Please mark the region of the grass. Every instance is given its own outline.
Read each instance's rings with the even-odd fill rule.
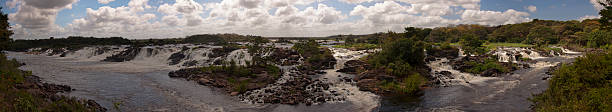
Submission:
[[[499,47],[533,47],[534,45],[525,44],[519,43],[490,43],[486,44],[486,42],[483,46],[487,48],[488,49],[495,49]]]

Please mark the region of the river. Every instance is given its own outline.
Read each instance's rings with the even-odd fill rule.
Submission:
[[[442,79],[447,81],[444,86],[427,88],[422,92],[420,97],[395,96],[381,97],[369,92],[359,91],[353,82],[340,81],[342,77],[351,77],[355,75],[334,72],[343,67],[343,63],[349,60],[354,60],[366,55],[366,51],[351,51],[344,49],[332,48],[335,57],[338,61],[334,69],[325,70],[325,74],[315,77],[332,84],[330,88],[335,92],[339,92],[345,100],[307,106],[303,104],[296,105],[274,104],[254,104],[246,103],[237,97],[230,96],[222,90],[200,85],[194,82],[181,79],[168,78],[168,72],[182,67],[165,65],[170,52],[177,52],[171,50],[167,53],[161,52],[155,54],[162,58],[155,58],[155,56],[141,56],[134,61],[122,62],[100,62],[101,57],[83,55],[78,53],[65,57],[36,55],[13,52],[8,53],[10,57],[27,64],[20,69],[32,71],[33,75],[41,77],[45,82],[59,84],[68,85],[77,90],[65,94],[71,96],[95,100],[110,111],[118,111],[115,107],[122,111],[242,111],[302,112],[325,111],[351,112],[386,111],[528,111],[531,104],[528,100],[532,94],[539,93],[547,88],[548,80],[542,80],[549,76],[545,74],[548,69],[558,63],[564,63],[571,62],[575,55],[564,55],[552,57],[531,57],[538,63],[530,64],[531,68],[518,70],[501,77],[481,77],[472,75],[454,70],[447,63],[450,59],[440,59],[427,64],[435,71],[448,71],[452,72],[453,79]],[[157,60],[162,60],[162,62],[153,62]]]

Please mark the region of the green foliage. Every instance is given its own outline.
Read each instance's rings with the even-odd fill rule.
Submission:
[[[553,77],[549,83],[550,87],[542,93],[534,96],[531,100],[535,103],[534,109],[537,111],[552,112],[560,111],[585,112],[598,111],[596,112],[607,111],[612,111],[612,54],[588,54],[584,57],[577,58],[575,62],[571,65],[564,65],[553,73]]]
[[[602,29],[611,30],[612,28],[612,0],[607,0],[603,1],[603,0],[599,2],[600,4],[600,5],[604,6],[604,10],[603,8],[599,13],[600,17],[601,16],[599,21],[601,24]]]
[[[605,31],[601,30],[595,30],[593,31],[587,35],[587,47],[595,48],[599,48],[600,46],[604,46],[604,45],[612,43],[612,33],[610,32]]]
[[[481,40],[475,36],[471,35],[467,35],[463,36],[460,42],[461,46],[465,53],[472,54],[483,54],[487,51],[486,50],[483,46],[484,41]]]
[[[491,58],[486,58],[488,59],[485,59],[484,63],[476,62],[470,61],[472,62],[467,62],[466,64],[471,66],[473,67],[469,69],[465,72],[476,74],[479,74],[487,70],[491,69],[495,69],[501,72],[508,72],[509,70],[503,66],[496,60]]]
[[[426,62],[424,62],[425,55],[423,49],[424,51],[424,43],[422,42],[418,42],[410,39],[402,38],[397,40],[384,44],[381,51],[375,54],[374,53],[370,60],[369,58],[369,63],[375,66],[376,67],[381,67],[386,66],[391,63],[397,62],[406,63],[412,65],[422,65]]]
[[[405,94],[415,94],[419,91],[419,87],[425,83],[426,81],[426,79],[420,75],[418,74],[413,74],[411,75],[410,75],[399,82],[390,81],[386,81],[386,80],[380,83],[380,87],[385,90],[389,90]]]
[[[74,50],[79,49],[86,46],[97,45],[127,45],[131,44],[131,41],[127,39],[119,37],[104,38],[82,37],[70,36],[72,37],[58,39],[52,38],[48,39],[28,40],[15,40],[11,45],[11,50],[20,51],[24,51],[31,48],[66,48],[66,47],[70,50]]]
[[[433,30],[429,28],[421,28],[411,27],[407,27],[406,29],[405,27],[405,31],[404,34],[406,38],[415,38],[417,40],[421,40],[421,41],[425,39],[429,34],[430,36],[430,32]]]
[[[10,36],[14,33],[10,30],[9,29],[10,25],[8,21],[8,19],[9,19],[7,14],[4,14],[4,12],[0,12],[0,51],[4,51],[4,50],[8,49],[9,45],[9,44],[11,41]],[[0,11],[2,8],[3,7],[0,7]]]
[[[550,44],[557,44],[559,40],[560,39],[556,37],[552,34],[554,33],[552,29],[550,27],[542,26],[535,26],[537,27],[533,27],[530,29],[530,33],[527,35],[527,39],[522,42],[528,44],[533,44],[538,46],[542,46]]]
[[[0,53],[0,106],[4,107],[0,111],[13,111],[28,112],[51,111],[72,112],[76,111],[80,112],[89,111],[95,111],[87,107],[85,101],[79,100],[75,98],[72,98],[61,96],[56,100],[50,100],[46,98],[35,93],[30,93],[30,91],[18,89],[15,89],[17,84],[21,84],[25,83],[25,77],[31,75],[31,72],[27,71],[22,71],[18,69],[21,65],[20,63],[15,60],[8,60],[4,54]]]
[[[306,58],[310,58],[308,57],[318,54],[320,54],[319,48],[319,44],[314,40],[306,40],[308,41],[303,41],[299,43],[297,43],[291,48],[295,50],[299,53],[299,54]]]

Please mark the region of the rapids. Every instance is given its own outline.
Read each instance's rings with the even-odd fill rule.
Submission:
[[[114,108],[117,104],[120,111],[277,111],[281,112],[290,111],[300,111],[304,112],[319,111],[462,111],[529,111],[530,102],[526,100],[533,94],[541,92],[548,87],[546,78],[551,76],[544,74],[549,68],[558,64],[571,62],[582,53],[562,48],[562,54],[551,51],[552,57],[545,57],[529,48],[500,48],[489,53],[498,56],[498,61],[503,62],[523,63],[520,58],[527,58],[536,61],[530,64],[531,68],[521,69],[501,77],[483,77],[454,70],[452,66],[448,64],[453,59],[439,58],[427,64],[432,69],[431,74],[435,80],[440,82],[438,86],[425,89],[420,97],[412,98],[401,96],[379,96],[370,92],[360,91],[353,81],[345,81],[352,78],[356,75],[335,72],[344,67],[344,63],[350,60],[355,60],[379,50],[350,51],[346,49],[329,47],[337,61],[333,69],[322,70],[326,73],[312,76],[313,79],[317,79],[330,86],[329,90],[323,92],[325,96],[333,96],[324,103],[307,106],[303,104],[293,105],[257,103],[257,96],[266,94],[261,90],[254,90],[247,96],[232,97],[220,89],[200,85],[192,81],[169,78],[168,72],[182,68],[213,65],[220,60],[227,61],[231,60],[243,65],[252,59],[246,49],[239,49],[226,53],[212,52],[221,46],[197,45],[165,45],[163,46],[151,46],[141,47],[133,59],[125,62],[101,62],[107,57],[119,54],[130,46],[100,46],[88,47],[75,51],[69,51],[62,54],[54,54],[52,49],[41,51],[37,49],[29,50],[41,52],[25,53],[9,52],[9,57],[27,63],[21,69],[32,71],[34,75],[40,76],[46,82],[71,86],[77,90],[66,94],[72,96],[96,100],[104,107],[113,111],[118,111]],[[279,66],[284,73],[276,83],[265,88],[275,88],[291,79],[294,66]],[[461,49],[459,58],[466,56]],[[282,48],[287,48],[291,45],[283,45]],[[255,97],[249,100],[244,97]]]

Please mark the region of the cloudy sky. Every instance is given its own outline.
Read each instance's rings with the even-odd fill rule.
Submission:
[[[578,20],[586,18],[596,18],[598,11],[602,7],[595,4],[597,0],[0,0],[3,12],[9,14],[9,20],[15,33],[12,37],[16,39],[30,39],[54,37],[65,37],[73,35],[103,37],[119,36],[134,39],[163,38],[176,38],[194,34],[217,33],[236,33],[246,35],[275,36],[326,36],[340,34],[364,34],[389,31],[402,31],[404,27],[410,26],[421,27],[433,27],[446,26],[454,24],[472,24],[493,25],[510,24],[530,21],[534,19],[561,20]]]

